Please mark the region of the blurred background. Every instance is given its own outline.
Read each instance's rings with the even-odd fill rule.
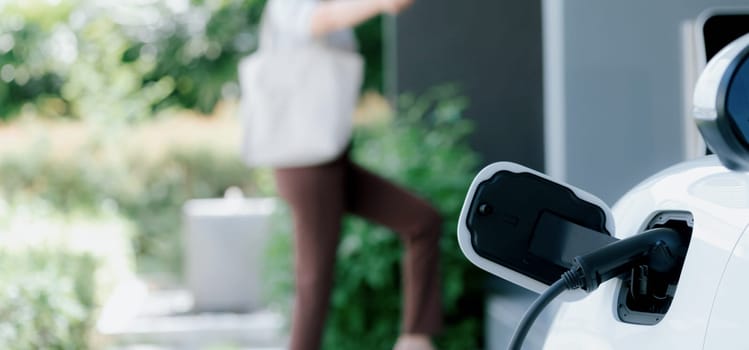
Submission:
[[[286,338],[290,298],[293,293],[289,212],[275,197],[274,182],[266,169],[247,169],[239,158],[237,62],[257,47],[257,25],[265,0],[0,0],[0,343],[1,349],[280,349]],[[691,87],[702,65],[698,15],[714,7],[747,12],[745,0],[690,0],[603,2],[589,0],[471,1],[422,0],[398,19],[379,17],[356,30],[368,66],[356,119],[354,158],[368,167],[415,190],[436,204],[447,220],[441,246],[447,328],[437,342],[439,349],[502,349],[532,294],[490,278],[468,263],[458,250],[454,229],[467,186],[481,165],[500,160],[519,162],[594,193],[611,205],[629,188],[657,170],[704,153],[704,148],[690,121]],[[338,255],[337,282],[324,342],[326,349],[388,349],[398,334],[400,309],[400,243],[388,230],[348,217]],[[543,343],[543,321],[535,345]]]
[[[289,303],[292,292],[289,214],[274,198],[275,188],[267,169],[247,169],[238,157],[240,130],[235,110],[239,93],[236,75],[237,61],[257,48],[257,23],[265,3],[261,0],[138,0],[117,2],[90,0],[0,1],[0,185],[0,349],[118,349],[143,348],[186,349],[279,349],[285,341]],[[356,157],[369,166],[433,199],[451,220],[446,227],[454,228],[464,189],[478,164],[478,157],[466,143],[472,125],[461,117],[467,103],[456,88],[446,85],[414,95],[403,94],[398,108],[384,97],[383,18],[378,18],[357,29],[368,67],[357,119]],[[388,231],[350,218],[339,256],[338,286],[325,340],[328,349],[379,349],[391,346],[399,330],[400,288],[400,242]],[[450,320],[441,343],[447,348],[472,348],[481,343],[481,310],[480,296],[483,278],[461,258],[449,228],[443,243],[446,283],[445,303]]]

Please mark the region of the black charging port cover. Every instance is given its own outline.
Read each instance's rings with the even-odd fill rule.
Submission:
[[[607,215],[601,207],[580,198],[569,188],[531,173],[516,173],[509,171],[500,171],[478,186],[469,211],[466,224],[471,235],[471,242],[476,253],[482,257],[549,285],[559,279],[560,275],[570,267],[575,256],[584,254],[615,240],[606,227]]]

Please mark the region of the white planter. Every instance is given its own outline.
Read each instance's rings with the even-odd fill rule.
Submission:
[[[266,243],[269,236],[269,221],[277,203],[271,198],[244,198],[240,196],[228,196],[222,199],[199,199],[188,201],[183,208],[184,226],[183,230],[185,279],[188,287],[194,298],[194,312],[246,312],[261,307],[262,282],[260,277]]]

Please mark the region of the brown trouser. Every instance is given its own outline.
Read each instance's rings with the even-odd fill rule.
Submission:
[[[433,335],[442,327],[442,316],[439,268],[439,238],[441,231],[441,218],[437,211],[424,200],[352,163],[346,153],[330,163],[317,166],[278,169],[275,175],[280,194],[292,208],[295,226],[295,261],[296,293],[291,334],[291,350],[319,349],[331,292],[336,251],[339,240],[341,219],[344,213],[351,213],[388,227],[400,234],[406,250],[403,266],[404,294],[403,333]]]

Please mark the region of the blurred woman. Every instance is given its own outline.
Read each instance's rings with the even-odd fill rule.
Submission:
[[[351,162],[347,148],[335,159],[327,163],[310,166],[280,168],[274,172],[280,194],[289,204],[293,212],[295,232],[295,271],[296,287],[290,343],[291,350],[319,350],[332,287],[336,251],[340,236],[341,220],[345,213],[351,213],[390,228],[399,234],[405,246],[405,257],[403,263],[404,297],[402,331],[394,346],[395,350],[432,350],[431,337],[440,330],[442,323],[438,244],[441,231],[441,218],[437,211],[424,200]],[[357,51],[357,44],[352,28],[373,17],[384,13],[396,15],[410,6],[413,0],[269,0],[264,18],[285,36],[285,42],[297,42],[301,45],[310,40],[321,40],[337,49]],[[377,299],[349,301],[376,303]]]

